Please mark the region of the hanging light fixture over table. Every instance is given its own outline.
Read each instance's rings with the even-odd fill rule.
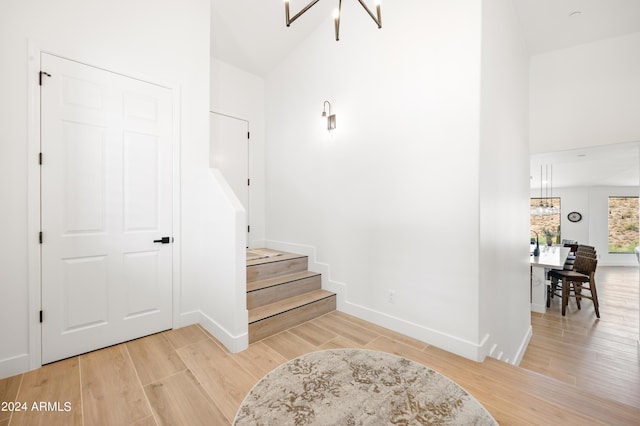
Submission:
[[[285,0],[285,4],[286,26],[288,27],[299,17],[316,4],[320,0],[313,0],[309,3],[299,12],[292,17],[290,17],[289,0]],[[377,25],[379,29],[382,27],[381,22],[381,15],[380,0],[375,0],[376,10],[376,14],[374,14],[365,3],[364,0],[358,0],[358,1]],[[334,12],[334,21],[336,41],[339,41],[339,36],[341,13],[342,0],[338,0],[338,7]]]
[[[561,213],[560,210],[553,205],[553,189],[552,185],[553,171],[553,165],[545,165],[545,181],[543,182],[543,167],[541,164],[540,169],[540,201],[537,207],[531,209],[531,215],[538,216],[547,216]],[[545,196],[543,199],[543,183],[545,184]],[[551,195],[549,195],[549,188],[551,188]]]

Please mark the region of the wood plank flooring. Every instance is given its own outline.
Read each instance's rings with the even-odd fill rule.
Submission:
[[[584,298],[581,304],[582,309],[578,310],[574,299],[570,299],[568,310],[564,318],[561,314],[560,298],[555,297],[550,307],[545,314],[532,313],[533,336],[520,367],[538,372],[594,394],[605,395],[610,399],[635,406],[640,408],[640,359],[638,350],[639,322],[639,273],[636,267],[598,267],[595,278],[599,298],[601,319],[596,318],[592,302]]]
[[[602,319],[597,321],[587,300],[579,312],[573,303],[566,318],[560,317],[557,299],[546,315],[532,315],[534,337],[520,368],[491,359],[478,363],[456,356],[434,347],[340,312],[329,313],[253,344],[245,352],[232,354],[198,325],[161,333],[48,365],[31,372],[0,380],[0,402],[26,402],[30,410],[17,412],[0,411],[0,426],[17,425],[230,425],[245,395],[260,378],[283,362],[311,351],[344,347],[367,348],[394,353],[424,364],[454,380],[474,395],[491,413],[501,425],[599,424],[636,425],[640,423],[640,364],[637,357],[638,295],[638,271],[634,268],[600,268],[596,277],[600,292]],[[30,409],[33,402],[60,402],[61,411],[35,411]],[[69,403],[70,409],[66,412],[64,403]]]

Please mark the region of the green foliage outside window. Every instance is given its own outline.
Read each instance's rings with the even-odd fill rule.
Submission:
[[[609,201],[608,230],[609,230],[608,249],[609,253],[633,253],[635,248],[638,244],[639,239],[638,235],[639,225],[639,206],[638,197],[609,197]]]

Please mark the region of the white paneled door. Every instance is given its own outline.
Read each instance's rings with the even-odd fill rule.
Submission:
[[[41,99],[41,124],[42,316],[42,362],[47,363],[167,329],[172,327],[172,97],[169,89],[43,53],[41,59],[42,74]]]

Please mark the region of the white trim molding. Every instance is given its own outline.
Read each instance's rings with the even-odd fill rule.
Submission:
[[[41,249],[38,238],[41,226],[40,217],[41,208],[40,197],[40,166],[37,160],[41,149],[40,140],[40,93],[37,76],[41,69],[41,55],[42,51],[33,41],[29,40],[28,45],[28,130],[27,166],[28,192],[28,292],[29,310],[28,308],[29,353],[25,355],[29,358],[27,371],[41,367],[41,326],[39,320],[39,312],[41,308]]]
[[[29,361],[29,354],[22,354],[17,356],[1,360],[0,361],[0,379],[17,375],[29,370],[30,370]]]
[[[249,344],[248,337],[248,332],[235,336],[230,333],[214,320],[205,314],[201,312],[200,325],[218,340],[232,353],[240,352],[248,348]]]
[[[312,246],[266,239],[266,247],[278,250],[302,254],[309,256],[309,269],[322,274],[322,288],[337,293],[337,310],[357,317],[378,325],[406,335],[475,361],[482,361],[489,352],[490,335],[486,334],[480,343],[476,343],[418,324],[375,310],[347,301],[347,284],[334,280],[331,275],[331,268],[329,264],[317,261],[316,248]]]

